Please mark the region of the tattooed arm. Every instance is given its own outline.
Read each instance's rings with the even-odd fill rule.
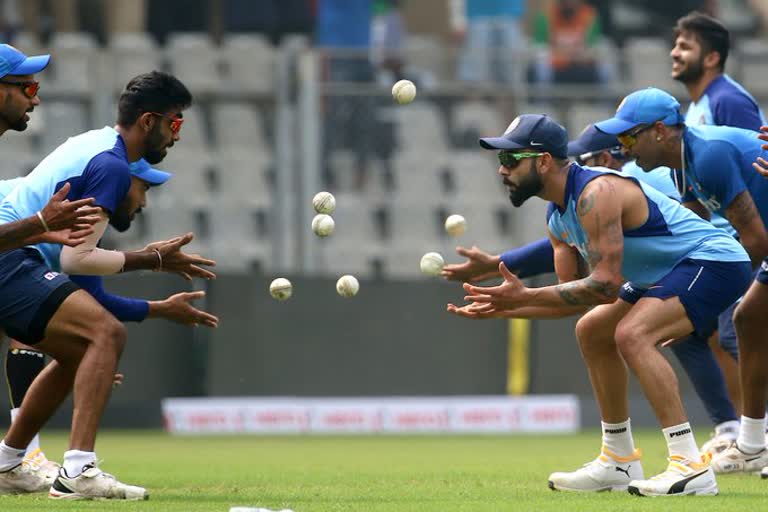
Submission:
[[[555,245],[556,269],[561,285],[529,289],[500,263],[500,271],[505,282],[494,287],[481,287],[465,284],[464,288],[468,294],[464,299],[474,303],[489,303],[497,310],[517,310],[521,308],[551,308],[562,309],[564,313],[573,314],[595,305],[615,302],[622,284],[621,266],[623,255],[622,205],[615,181],[619,178],[603,177],[594,180],[586,186],[579,200],[577,212],[581,224],[589,240],[588,250],[591,273],[586,278],[578,279],[578,260],[572,253],[569,257],[560,244]]]
[[[737,195],[725,210],[726,217],[738,233],[741,242],[752,260],[753,266],[757,266],[768,254],[768,233],[749,191],[745,190]]]

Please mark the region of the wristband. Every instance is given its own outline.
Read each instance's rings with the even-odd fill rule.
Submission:
[[[162,258],[161,254],[159,250],[155,248],[154,251],[157,255],[158,259],[158,264],[157,268],[153,269],[154,271],[158,272],[162,270]]]
[[[50,232],[50,230],[41,212],[42,211],[37,211],[36,214],[41,223],[44,228],[45,232]]]

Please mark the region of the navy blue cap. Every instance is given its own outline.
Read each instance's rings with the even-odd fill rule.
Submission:
[[[154,186],[164,184],[173,174],[151,167],[150,165],[145,159],[141,159],[130,164],[130,171],[132,175]]]
[[[661,89],[649,87],[632,93],[624,98],[617,109],[616,114],[613,118],[594,124],[598,130],[611,134],[618,135],[642,124],[649,124],[661,121],[666,125],[671,126],[684,123],[684,118],[680,112],[680,104],[675,98]]]
[[[565,128],[544,114],[523,114],[514,119],[501,137],[480,138],[479,142],[482,148],[496,150],[507,150],[530,149],[536,151],[547,152],[558,158],[567,159],[568,136]]]
[[[589,124],[576,139],[568,143],[568,156],[578,156],[583,154],[604,151],[621,145],[616,136],[599,131],[593,124]]]
[[[48,64],[50,60],[50,55],[44,55],[28,57],[24,54],[12,46],[7,44],[0,44],[0,78],[9,75],[29,75],[38,73],[44,69]]]

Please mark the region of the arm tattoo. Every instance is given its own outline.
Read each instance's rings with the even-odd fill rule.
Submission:
[[[568,305],[594,305],[617,297],[621,286],[605,281],[599,281],[590,276],[586,278],[576,281],[555,286],[560,296]]]
[[[745,226],[751,222],[758,214],[756,207],[749,192],[745,191],[736,196],[736,197],[727,208],[726,211],[728,219],[738,230],[739,226]]]

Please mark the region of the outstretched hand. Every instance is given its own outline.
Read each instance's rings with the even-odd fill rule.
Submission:
[[[147,246],[145,250],[157,251],[160,255],[162,261],[158,270],[167,272],[176,273],[188,280],[192,280],[193,276],[206,279],[215,279],[216,275],[201,266],[215,266],[216,262],[196,254],[186,254],[181,249],[192,241],[194,236],[191,232],[187,234],[167,241],[155,242]]]
[[[95,199],[91,198],[80,199],[75,201],[70,201],[66,198],[71,188],[70,182],[66,182],[50,199],[40,213],[48,230],[52,232],[73,228],[77,229],[77,226],[88,225],[92,225],[98,222],[98,215],[102,209],[93,206]]]
[[[756,162],[752,164],[755,169],[761,174],[768,179],[768,161],[762,157],[758,157]],[[760,131],[763,132],[758,135],[759,139],[763,141],[768,142],[768,126],[761,126]],[[768,150],[768,144],[764,144],[761,146],[763,150]]]
[[[198,309],[193,306],[192,302],[205,297],[205,292],[201,291],[184,292],[173,295],[162,301],[154,302],[150,303],[150,307],[154,314],[153,316],[158,316],[181,324],[194,326],[203,325],[214,328],[218,326],[219,318],[204,311]]]
[[[456,315],[459,316],[472,319],[487,319],[502,318],[507,316],[504,312],[496,309],[492,304],[484,303],[472,303],[461,306],[457,306],[451,303],[447,304],[447,311]]]
[[[462,247],[457,247],[455,252],[468,259],[464,263],[444,265],[441,275],[445,278],[451,280],[469,282],[476,282],[499,276],[497,268],[499,257],[491,255],[476,246],[473,246],[469,249]]]
[[[491,287],[480,287],[472,285],[468,283],[464,283],[463,288],[468,294],[465,298],[466,301],[473,303],[483,303],[492,305],[496,309],[500,310],[511,309],[515,309],[524,305],[527,298],[527,289],[519,278],[510,271],[503,262],[500,262],[498,268],[500,273],[504,280],[500,285]]]

